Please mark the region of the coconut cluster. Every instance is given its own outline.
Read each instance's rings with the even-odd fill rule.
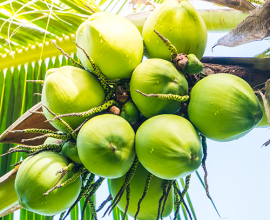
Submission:
[[[208,76],[200,75],[203,65],[199,60],[203,55],[206,46],[207,34],[205,25],[201,17],[187,0],[168,0],[153,12],[146,21],[141,35],[135,26],[129,21],[119,16],[108,13],[98,12],[89,17],[78,29],[76,35],[77,53],[81,63],[74,62],[76,67],[69,66],[48,70],[44,82],[42,93],[43,113],[47,119],[59,132],[39,131],[53,138],[39,147],[21,146],[31,156],[22,162],[15,184],[21,206],[26,209],[44,215],[54,215],[62,212],[61,218],[68,215],[71,210],[81,198],[86,197],[82,214],[89,203],[95,220],[96,211],[91,198],[104,179],[110,179],[111,194],[105,202],[112,201],[105,213],[110,212],[117,205],[124,213],[141,220],[158,219],[169,215],[176,205],[175,219],[187,189],[191,173],[198,169],[201,164],[205,167],[206,151],[206,138],[218,141],[229,141],[242,137],[257,125],[262,117],[262,109],[251,87],[241,78],[227,74],[219,74]],[[199,74],[201,79],[191,89],[186,74]],[[186,176],[186,189],[181,193],[176,180]],[[148,59],[143,62],[144,46]],[[94,182],[95,176],[100,178]],[[15,148],[9,152],[16,152]]]

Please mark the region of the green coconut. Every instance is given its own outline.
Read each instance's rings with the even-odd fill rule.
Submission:
[[[78,155],[78,150],[76,144],[76,142],[70,141],[69,141],[65,143],[62,148],[62,154],[67,157],[73,161],[77,163],[81,163],[81,161]]]
[[[205,24],[203,20],[196,10],[188,0],[168,0],[163,3],[151,13],[145,22],[142,33],[147,54],[151,58],[159,58],[169,60],[171,60],[171,54],[166,46],[158,36],[154,32],[155,29],[157,31],[162,35],[170,41],[176,48],[179,53],[191,54],[195,54],[200,60],[204,53],[206,47],[207,39],[207,30]]]
[[[82,69],[70,66],[65,66],[60,68],[55,69],[47,71],[42,93],[42,104],[46,106],[57,115],[70,113],[83,112],[88,110],[94,107],[98,107],[102,104],[105,97],[105,94],[100,84],[94,75]],[[75,130],[87,117],[81,117],[71,116],[69,117],[64,117],[63,120],[69,124]],[[67,129],[57,120],[50,122],[55,128],[63,132],[67,133]],[[51,119],[55,117],[43,106],[43,111],[47,119]]]
[[[88,170],[96,175],[107,178],[117,178],[123,176],[131,167],[135,157],[135,149],[134,145],[135,139],[135,135],[134,131],[130,125],[126,120],[119,116],[108,114],[100,115],[93,118],[88,121],[82,127],[78,134],[77,142],[77,146],[79,157],[82,163]]]
[[[177,70],[171,62],[165,60],[159,59],[148,59],[137,66],[132,75],[130,83],[130,93],[133,101],[139,110],[145,117],[149,118],[159,114],[173,114],[181,108],[181,103],[176,101],[170,100],[162,100],[155,97],[146,97],[135,91],[135,90],[139,90],[144,93],[149,94],[173,94],[182,96],[188,94],[188,84],[183,74]]]
[[[67,159],[60,155],[56,153],[52,152],[42,152],[34,156],[26,159],[20,166],[16,176],[15,183],[15,189],[18,196],[18,200],[20,205],[25,209],[42,215],[50,216],[55,215],[62,212],[70,207],[76,200],[80,192],[81,186],[81,179],[79,178],[72,183],[68,185],[54,190],[46,196],[42,195],[52,188],[57,183],[61,176],[61,174],[56,175],[56,172],[60,170],[68,165]],[[58,184],[62,183],[72,176],[76,170],[73,169],[66,174],[59,182]]]
[[[184,70],[183,71],[184,74],[196,74],[200,73],[203,69],[203,65],[197,57],[193,54],[188,54],[187,57],[188,57],[188,61]]]
[[[135,147],[138,158],[142,165],[151,173],[160,178],[172,180],[184,177],[194,171],[200,166],[202,158],[202,149],[200,139],[193,125],[186,119],[180,116],[168,114],[164,114],[153,117],[144,122],[139,128],[136,134]]]
[[[134,122],[138,121],[139,117],[140,117],[140,113],[139,111],[133,102],[130,100],[131,101],[127,101],[124,105],[121,110],[120,116],[129,122],[130,124]]]
[[[211,75],[199,81],[192,89],[190,96],[190,102],[188,108],[188,115],[190,120],[199,131],[208,138],[218,141],[229,141],[237,139],[243,136],[253,129],[260,121],[262,119],[263,113],[261,106],[257,98],[249,84],[239,77],[230,74],[222,73]]]
[[[155,176],[153,176],[147,193],[144,199],[142,200],[139,213],[137,217],[138,220],[156,220],[158,213],[158,209],[159,201],[163,193],[162,188],[165,180],[159,178]],[[129,216],[134,217],[137,211],[139,201],[142,196],[144,189],[147,177],[149,173],[143,166],[139,163],[136,170],[134,175],[130,183],[130,196],[129,205],[127,213]],[[125,180],[125,176],[123,177],[110,180],[110,187],[113,198],[115,197],[123,184]],[[165,217],[169,215],[172,211],[174,202],[173,201],[173,190],[170,190],[165,206],[164,211],[162,216]],[[121,199],[117,205],[124,213],[126,204],[126,190]]]
[[[270,125],[269,125],[266,113],[266,107],[265,109],[264,104],[262,100],[262,99],[259,98],[260,103],[263,110],[263,115],[262,120],[255,126],[258,127],[263,127],[261,128],[265,127],[269,127]],[[268,108],[270,108],[269,101],[268,103]]]
[[[134,24],[128,20],[120,16],[104,12],[99,12],[90,16],[85,22],[81,24],[76,33],[76,41],[90,56],[103,73],[108,80],[114,80],[126,78],[130,78],[132,72],[138,64],[142,61],[143,51],[143,42],[140,33]],[[82,50],[78,48],[77,53],[83,66],[88,70],[92,71],[93,69],[89,61]]]

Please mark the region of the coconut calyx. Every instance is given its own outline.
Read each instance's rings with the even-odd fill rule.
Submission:
[[[186,67],[189,60],[186,54],[182,53],[181,53],[177,55],[173,61],[174,65],[180,70],[184,70]]]

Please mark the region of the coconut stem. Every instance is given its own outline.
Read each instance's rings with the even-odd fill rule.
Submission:
[[[92,200],[91,199],[87,202],[91,205],[90,206],[92,213],[92,218],[90,219],[99,220],[97,218],[97,214],[95,208],[95,206]],[[83,216],[82,219],[83,220]]]
[[[128,210],[130,197],[130,184],[128,184],[126,188],[126,205],[123,217],[122,219],[125,220],[126,215]]]
[[[60,123],[66,128],[69,134],[71,134],[74,139],[78,138],[77,137],[77,133],[72,132],[74,131],[70,126],[69,124],[59,117],[60,118],[57,118]],[[57,117],[57,115],[46,106],[42,104],[43,107],[47,109],[46,110],[50,113],[55,117]],[[51,120],[46,120],[49,121]]]
[[[173,220],[176,220],[177,218],[177,214],[179,213],[180,207],[180,202],[178,193],[176,189],[176,187],[173,187],[174,190],[175,204],[176,207]]]
[[[46,134],[50,133],[54,134],[58,134],[58,133],[53,131],[49,129],[37,129],[33,128],[35,129],[27,129],[19,130],[7,131],[10,133],[35,133]]]
[[[84,214],[87,204],[90,200],[91,198],[100,186],[104,180],[106,178],[101,177],[93,184],[92,184],[89,190],[90,191],[89,194],[86,199],[84,204],[81,216],[82,216],[82,220],[83,220]]]
[[[60,50],[62,54],[66,56],[71,62],[74,66],[79,68],[84,69],[84,68],[80,63],[73,59],[70,55],[63,51],[63,49],[62,49],[58,46],[57,45],[55,41],[52,41],[52,42],[58,50]]]
[[[205,174],[204,177],[205,187],[207,196],[211,201],[211,198],[209,192],[209,188],[207,180],[208,173],[206,167],[207,151],[206,137],[202,135],[201,134],[202,140],[201,138],[203,150],[202,166],[203,169]]]
[[[184,194],[183,196],[179,189],[177,185],[176,180],[175,180],[173,184],[174,187],[180,197],[179,207],[182,201],[183,203],[183,204],[191,220],[192,220],[192,217],[190,212],[184,200]]]
[[[80,177],[81,175],[85,170],[84,166],[80,166],[79,170],[70,178],[66,180],[66,181],[59,185],[57,185],[52,188],[42,195],[45,196],[49,194],[49,193],[58,188],[64,187],[72,183]]]
[[[140,205],[147,193],[150,185],[151,179],[152,181],[153,174],[149,173],[147,177],[144,189],[143,194],[138,203],[138,207],[135,215],[134,218],[136,220],[137,217],[139,213],[140,209]]]
[[[107,213],[109,210],[109,215],[113,209],[118,203],[120,201],[123,194],[127,186],[130,182],[134,175],[139,162],[137,156],[136,156],[132,165],[128,172],[127,172],[124,183],[123,184],[117,194],[112,202],[105,212],[103,216],[104,217]]]
[[[109,85],[110,90],[106,95],[106,96],[103,103],[105,103],[110,100],[112,96],[115,92],[115,91],[117,84],[118,83],[113,83],[110,88],[110,86]]]
[[[45,144],[43,145],[34,146],[28,145],[19,145],[13,148],[10,148],[7,153],[0,155],[0,157],[16,152],[23,152],[27,153],[31,155],[34,153],[40,152],[40,150],[44,151],[48,151],[52,150],[61,151],[63,144]],[[27,149],[29,150],[26,150]]]
[[[110,194],[107,198],[107,199],[102,202],[102,203],[96,211],[97,212],[99,212],[102,208],[103,210],[103,208],[107,203],[113,199],[112,195]]]
[[[109,93],[110,92],[110,88],[106,81],[105,76],[99,68],[95,63],[94,61],[89,55],[82,47],[78,45],[78,43],[74,41],[74,42],[78,48],[82,50],[88,59],[93,69],[93,73],[98,77],[99,77],[101,85],[104,90],[105,93]]]
[[[60,216],[59,220],[63,220],[64,214],[65,216],[66,211],[65,211],[61,213]]]
[[[68,210],[67,213],[63,219],[63,220],[68,216],[71,211],[81,199],[82,197],[87,195],[90,187],[95,177],[96,176],[92,173],[91,173],[89,178],[86,184],[82,189],[77,199],[76,200]]]
[[[71,139],[72,137],[71,135],[67,134],[60,135],[60,134],[49,133],[47,134],[46,134],[32,138],[26,139],[22,139],[22,141],[20,142],[32,141],[41,139],[47,137],[51,137],[56,139],[67,140]]]
[[[44,84],[44,80],[26,80],[26,82],[30,82],[40,84]]]
[[[134,90],[137,92],[146,97],[155,97],[159,99],[166,100],[172,100],[180,102],[184,102],[188,100],[189,100],[189,96],[188,95],[182,96],[171,94],[148,94],[144,93],[139,90]]]
[[[187,176],[186,175],[185,183],[185,187],[181,194],[182,196],[183,197],[179,200],[179,196],[177,192],[176,187],[174,187],[174,193],[176,197],[176,203],[175,201],[176,208],[174,216],[174,219],[172,220],[176,220],[177,218],[177,214],[179,211],[181,203],[185,200],[182,200],[182,198],[184,198],[185,195],[189,187],[190,182],[191,174]]]
[[[49,121],[55,121],[56,119],[60,119],[62,117],[76,116],[77,117],[87,117],[99,112],[100,112],[107,109],[111,106],[117,103],[113,100],[111,100],[102,105],[98,107],[95,107],[87,111],[79,113],[71,113],[67,114],[57,115],[52,119],[48,120]]]
[[[169,193],[171,189],[173,184],[173,180],[170,180],[169,182],[165,196],[163,200],[163,204],[161,214],[161,220],[163,217],[163,213],[165,209],[165,205],[167,201],[169,194]]]
[[[154,31],[166,45],[170,51],[171,53],[171,61],[173,61],[176,57],[178,54],[178,52],[176,48],[168,39],[161,35],[158,31],[154,30]]]
[[[157,218],[156,220],[158,220],[160,215],[160,211],[162,203],[167,192],[167,189],[169,184],[169,180],[165,180],[163,183],[163,187],[162,190],[163,188],[163,193],[159,201],[158,211]]]

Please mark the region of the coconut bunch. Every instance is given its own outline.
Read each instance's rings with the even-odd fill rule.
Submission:
[[[207,189],[207,173],[205,164],[207,153],[206,138],[218,141],[230,141],[242,137],[255,127],[262,119],[262,109],[251,87],[241,78],[228,74],[218,74],[205,77],[201,72],[204,67],[200,61],[205,49],[207,37],[206,25],[188,0],[167,0],[148,17],[143,28],[142,36],[131,22],[121,17],[109,13],[99,12],[92,15],[77,30],[76,37],[77,53],[81,63],[74,60],[68,55],[74,65],[48,70],[43,83],[42,98],[43,115],[58,132],[44,129],[29,129],[15,132],[40,133],[49,138],[40,146],[20,145],[7,152],[25,152],[29,154],[21,164],[15,182],[15,187],[21,206],[26,209],[44,215],[54,215],[62,212],[60,219],[65,219],[76,204],[84,197],[86,198],[82,211],[82,219],[86,208],[90,204],[93,219],[97,219],[96,212],[101,210],[108,202],[112,201],[103,215],[111,212],[116,205],[126,214],[141,220],[161,219],[169,215],[175,206],[175,220],[182,202],[190,215],[183,198],[188,189],[191,175],[201,164],[205,171],[205,181]],[[110,194],[97,210],[91,198],[105,179],[110,179]],[[185,189],[181,192],[177,182],[178,178],[186,178]],[[193,86],[189,79],[194,73],[200,80]],[[144,53],[149,58],[142,62]]]

